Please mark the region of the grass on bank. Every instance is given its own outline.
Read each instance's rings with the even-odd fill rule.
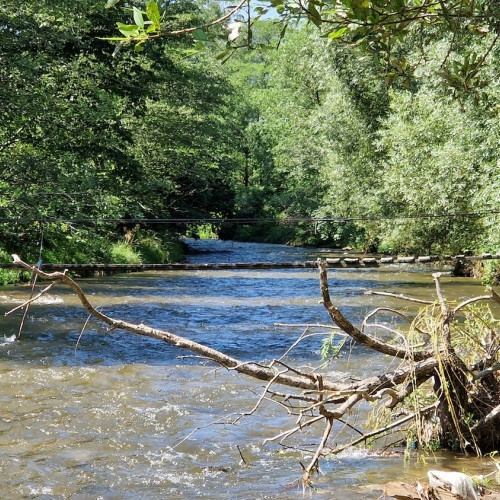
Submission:
[[[85,263],[147,264],[177,262],[183,261],[185,256],[185,247],[182,242],[169,233],[159,233],[149,230],[136,229],[131,231],[126,231],[123,237],[111,239],[109,233],[100,235],[82,232],[51,231],[50,228],[45,231],[42,250],[42,261],[48,263],[60,263],[64,264]],[[33,250],[23,252],[22,249],[0,247],[0,263],[12,263],[11,253],[17,253],[28,262],[37,262],[39,247],[34,243],[28,246]],[[0,286],[30,280],[29,273],[15,269],[0,269]]]

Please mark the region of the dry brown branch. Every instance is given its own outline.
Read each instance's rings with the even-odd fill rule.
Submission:
[[[395,357],[405,359],[409,356],[407,349],[403,349],[396,347],[370,335],[365,334],[344,317],[340,311],[335,307],[331,301],[328,288],[326,265],[320,258],[317,262],[320,273],[320,286],[323,299],[323,303],[333,321],[345,332],[358,342],[376,351]],[[434,355],[429,351],[418,351],[411,354],[413,358],[418,361],[430,358]]]
[[[300,336],[283,354],[277,361],[280,361],[288,355],[301,341],[311,337],[328,335],[330,334],[320,333],[313,333],[307,334],[307,328]]]
[[[364,333],[364,328],[367,326],[382,326],[377,324],[368,324],[367,322],[371,317],[380,312],[389,312],[400,317],[401,317],[411,325],[413,322],[407,315],[402,312],[392,308],[383,307],[379,307],[372,311],[364,318],[361,329]],[[430,334],[421,330],[421,329],[414,325],[414,329],[419,333],[427,337],[430,337]]]
[[[395,294],[387,292],[383,292],[373,291],[367,290],[369,291],[364,291],[365,295],[372,295],[385,296],[395,298],[400,300],[407,301],[420,304],[431,305],[435,302],[429,301],[405,296],[401,294]]]
[[[498,363],[493,366],[481,371],[477,373],[473,376],[473,381],[476,381],[493,373],[500,370],[500,363]]]
[[[315,417],[314,417],[307,421],[300,424],[291,429],[284,431],[279,434],[275,436],[264,440],[263,444],[270,442],[279,440],[281,441],[285,439],[307,427],[319,421],[321,421],[324,417],[320,415]]]
[[[314,472],[319,471],[319,460],[322,454],[332,430],[334,418],[330,417],[326,417],[326,424],[324,433],[315,453],[308,466],[305,468],[302,480],[304,486],[309,486],[311,483],[311,476]]]
[[[420,415],[427,413],[435,409],[437,405],[437,402],[420,410],[418,413],[414,413],[388,425],[371,432],[364,434],[360,437],[341,447],[337,448],[330,453],[335,454],[339,454],[347,449],[367,440],[385,433],[389,431],[399,427],[404,424],[416,418]]]
[[[473,430],[477,432],[483,432],[488,429],[498,429],[498,422],[500,419],[500,405],[495,406],[490,412],[474,425]]]
[[[11,314],[20,309],[24,308],[33,302],[34,302],[47,293],[55,286],[57,282],[55,281],[54,281],[36,295],[32,297],[28,300],[8,311],[4,314],[5,317]]]
[[[485,377],[500,369],[500,364],[484,370],[496,360],[492,357],[482,365],[483,372],[477,373],[472,383],[463,362],[452,349],[450,324],[459,310],[474,302],[491,298],[500,304],[500,296],[491,288],[489,297],[482,296],[467,300],[453,309],[449,308],[443,295],[438,275],[434,275],[439,303],[412,299],[408,297],[385,293],[373,293],[433,306],[417,317],[424,315],[433,333],[434,345],[424,350],[417,350],[420,346],[410,346],[406,335],[383,325],[374,325],[388,330],[402,338],[406,345],[393,345],[363,331],[370,318],[384,310],[403,318],[409,323],[414,324],[407,315],[391,308],[377,308],[366,317],[360,330],[354,326],[331,301],[328,286],[326,266],[321,260],[317,260],[320,282],[320,289],[326,311],[336,325],[345,335],[344,341],[350,338],[379,353],[390,356],[384,372],[358,380],[346,377],[336,381],[330,380],[316,368],[291,366],[282,361],[302,340],[325,333],[308,333],[310,327],[323,325],[302,325],[306,328],[281,357],[265,364],[254,361],[241,361],[216,350],[172,333],[139,324],[134,324],[110,317],[91,305],[80,286],[65,272],[46,273],[21,261],[18,257],[14,256],[15,263],[52,282],[47,289],[60,281],[71,287],[90,316],[108,325],[110,330],[118,329],[163,341],[214,362],[221,367],[267,382],[251,411],[232,415],[232,422],[226,416],[212,423],[236,423],[243,417],[253,415],[265,399],[279,404],[291,415],[297,415],[295,426],[265,440],[264,444],[274,441],[280,442],[320,421],[326,423],[323,435],[308,466],[304,467],[303,484],[309,481],[313,473],[317,471],[336,420],[348,426],[344,418],[364,401],[379,402],[388,408],[394,408],[401,403],[426,381],[435,381],[432,390],[437,402],[420,410],[418,402],[413,413],[372,432],[363,433],[355,440],[344,446],[335,449],[332,453],[339,453],[349,447],[395,430],[414,418],[418,423],[430,411],[436,411],[436,419],[447,432],[459,436],[461,444],[465,441],[459,419],[478,408],[467,406],[467,392],[474,381],[474,389],[483,389],[480,412],[475,414],[479,433],[485,433],[500,419],[500,407],[497,395],[488,393],[486,383],[494,379]],[[277,383],[292,388],[290,394],[283,394],[270,389]],[[426,333],[414,326],[417,333]]]
[[[199,354],[225,367],[260,380],[270,381],[276,379],[276,383],[306,390],[317,388],[315,378],[308,374],[297,372],[297,375],[281,374],[275,379],[277,373],[272,369],[252,362],[243,363],[221,352],[172,333],[149,327],[143,324],[136,325],[125,321],[112,318],[94,308],[88,300],[80,286],[64,272],[47,273],[25,263],[16,255],[12,255],[15,263],[45,279],[53,281],[62,281],[73,289],[83,306],[93,317],[115,329],[119,329],[166,342],[170,344]],[[341,390],[342,386],[326,382],[326,388],[333,390]]]

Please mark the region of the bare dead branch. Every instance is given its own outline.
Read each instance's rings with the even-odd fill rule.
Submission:
[[[484,370],[477,373],[473,376],[473,381],[476,381],[489,375],[490,375],[495,372],[500,370],[500,363],[497,364],[489,368]]]
[[[75,345],[75,362],[76,360],[76,356],[78,347],[82,336],[86,328],[86,327],[92,316],[90,315],[89,314],[80,332],[79,336]],[[54,285],[57,282],[53,282]]]
[[[475,431],[480,431],[487,428],[494,428],[496,423],[500,420],[500,405],[498,405],[490,411],[487,415],[474,425],[472,429]]]
[[[335,454],[339,454],[347,449],[367,440],[396,428],[410,421],[418,416],[428,412],[436,408],[437,406],[437,402],[422,409],[384,427],[371,432],[367,433],[360,437],[341,447],[337,448],[330,453]]]
[[[307,324],[298,323],[300,324],[286,323],[274,323],[274,326],[285,327],[293,327],[314,328],[318,328],[333,329],[337,330],[340,328],[334,325],[333,325],[317,323],[315,324]]]
[[[434,302],[405,296],[401,294],[395,294],[387,292],[371,291],[369,290],[364,292],[366,296],[367,295],[374,295],[385,296],[394,298],[415,303],[428,305],[432,305]]]
[[[335,307],[331,301],[328,288],[326,265],[320,258],[317,262],[320,273],[320,286],[323,299],[323,303],[333,321],[345,332],[358,342],[372,349],[385,354],[403,359],[409,358],[407,349],[402,349],[382,341],[375,337],[365,334],[344,317],[340,311]],[[413,359],[420,361],[432,357],[434,353],[425,351],[412,352]]]
[[[300,336],[283,354],[277,361],[280,361],[288,355],[299,343],[308,338],[316,336],[321,336],[328,335],[330,334],[322,333],[313,333],[307,334],[307,328]]]
[[[293,428],[283,432],[271,438],[264,439],[263,445],[273,441],[280,440],[280,441],[289,437],[295,433],[300,431],[304,428],[309,426],[323,419],[324,417],[320,415],[312,418],[309,420]]]
[[[371,317],[380,312],[389,312],[401,317],[411,325],[413,322],[407,315],[400,311],[395,309],[384,307],[379,307],[371,312],[364,318],[361,329],[364,333],[364,326],[371,326],[367,322]],[[414,325],[414,329],[419,333],[427,337],[430,337],[430,334],[427,332],[422,331],[422,330]]]
[[[285,370],[282,372],[278,372],[274,378],[268,382],[268,383],[265,387],[259,399],[252,409],[248,412],[242,413],[231,423],[236,423],[242,418],[246,416],[251,416],[257,410],[264,399],[270,387],[280,375],[285,373],[289,370]]]
[[[436,291],[439,303],[441,307],[443,314],[447,313],[447,309],[444,297],[443,295],[440,281],[441,273],[433,273],[432,275],[434,279],[435,283]]]
[[[22,261],[17,255],[12,255],[15,263],[45,279],[53,281],[62,281],[73,289],[85,309],[94,317],[114,329],[119,329],[163,341],[175,346],[197,353],[219,364],[224,367],[252,377],[261,380],[269,381],[275,379],[276,373],[272,368],[266,367],[253,362],[243,363],[219,351],[169,332],[149,327],[143,324],[137,325],[113,318],[104,314],[93,307],[79,285],[65,272],[47,273]],[[303,374],[292,375],[288,374],[281,374],[276,379],[276,383],[307,390],[311,390],[317,387],[314,376]],[[332,390],[339,390],[343,387],[326,381],[325,388]]]
[[[410,325],[413,321],[406,315],[398,310],[386,307],[379,307],[372,311],[367,315],[366,315],[364,319],[361,327],[361,331],[364,331],[364,327],[369,319],[380,312],[389,312],[393,314],[401,317],[407,321]]]
[[[479,301],[490,300],[492,299],[491,295],[486,295],[488,296],[480,296],[466,300],[457,306],[453,309],[453,313],[454,315],[458,313],[458,311],[471,304]]]
[[[331,432],[333,425],[333,417],[329,417],[324,420],[326,420],[326,424],[324,433],[314,455],[309,464],[305,469],[303,477],[303,483],[310,485],[310,478],[313,473],[319,469],[318,465],[319,461]]]
[[[28,300],[8,311],[4,314],[5,317],[11,314],[20,309],[22,309],[33,302],[34,302],[47,293],[55,286],[57,282],[55,281],[54,281],[36,295],[32,297]]]

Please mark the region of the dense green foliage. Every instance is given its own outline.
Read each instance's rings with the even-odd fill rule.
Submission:
[[[253,99],[260,107],[258,132],[268,145],[272,157],[253,173],[256,186],[266,174],[264,206],[270,207],[264,213],[274,216],[359,217],[373,216],[388,217],[425,214],[463,214],[497,209],[500,199],[498,146],[500,138],[498,123],[498,87],[495,81],[486,90],[489,104],[481,105],[449,99],[433,77],[421,78],[409,88],[393,86],[389,91],[384,84],[382,69],[361,51],[332,43],[319,37],[316,30],[303,28],[287,35],[279,50],[266,56],[267,65],[255,65],[253,54],[232,63],[257,70],[252,85]],[[353,245],[386,251],[434,253],[490,250],[499,251],[498,213],[488,217],[451,217],[392,219],[335,224],[323,223],[294,231],[293,239],[301,243],[332,243],[340,246]],[[263,191],[251,186],[240,198],[246,201],[246,206],[253,206]],[[429,61],[428,66],[433,66],[446,46],[437,40],[432,50],[436,52],[436,60]],[[266,175],[272,163],[273,176]],[[254,123],[251,134],[257,134]]]
[[[0,7],[0,219],[0,251],[22,253],[25,259],[37,261],[42,228],[44,261],[166,261],[174,259],[172,237],[207,232],[207,228],[159,225],[136,228],[134,223],[75,222],[102,219],[225,217],[283,218],[288,217],[352,218],[351,222],[239,225],[222,224],[211,229],[224,237],[304,244],[354,245],[369,250],[429,253],[500,250],[499,215],[463,216],[500,207],[500,169],[498,147],[500,143],[497,29],[489,17],[473,25],[462,16],[453,23],[432,21],[421,34],[415,26],[394,24],[391,36],[387,25],[377,33],[391,42],[392,60],[383,59],[373,31],[359,34],[359,43],[336,43],[339,39],[352,42],[357,30],[328,29],[330,37],[321,36],[327,23],[301,24],[283,34],[282,22],[256,21],[247,41],[228,40],[221,24],[216,27],[211,41],[197,27],[219,17],[218,5],[198,5],[187,0],[162,4],[160,25],[146,24],[157,17],[151,3],[135,2],[144,12],[104,8],[104,2],[85,0],[75,3],[46,0],[36,2],[5,0]],[[184,34],[136,44],[136,50],[101,38],[113,35],[118,21],[123,32],[125,17],[142,31],[183,27],[196,41]],[[452,73],[461,71],[469,88],[450,80]],[[284,2],[277,4],[284,17],[296,16]],[[364,16],[369,23],[372,12],[350,11],[349,16]],[[420,214],[457,214],[462,216],[422,218]],[[261,50],[232,50],[236,43]],[[488,11],[487,1],[474,6]],[[250,33],[242,25],[240,38]],[[465,28],[471,36],[459,38]],[[466,71],[458,62],[468,61]],[[279,50],[261,48],[280,45]]]
[[[0,249],[19,252],[28,260],[37,261],[42,225],[35,220],[50,219],[43,224],[45,261],[70,261],[114,260],[114,244],[121,241],[132,226],[121,224],[80,224],[76,222],[61,223],[54,219],[77,220],[187,217],[231,214],[233,194],[231,183],[233,170],[240,160],[237,124],[230,105],[232,94],[219,66],[200,54],[196,60],[183,54],[191,48],[191,41],[180,38],[168,45],[150,43],[147,55],[124,50],[113,56],[114,46],[99,38],[111,32],[121,12],[106,9],[99,2],[84,0],[75,3],[45,0],[36,3],[7,0],[0,7],[0,98],[2,102],[0,132],[0,219],[31,219],[3,223],[0,227]],[[196,25],[205,13],[187,1],[171,6],[170,16]],[[155,234],[165,243],[186,228],[155,227]],[[137,237],[132,244],[139,250],[152,238],[146,234],[144,243]],[[142,248],[141,254],[153,258],[156,253]],[[167,250],[155,258],[169,259]]]

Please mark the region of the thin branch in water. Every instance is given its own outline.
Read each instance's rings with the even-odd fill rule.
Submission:
[[[380,312],[389,312],[401,317],[411,325],[413,322],[407,315],[400,311],[391,308],[383,307],[379,307],[374,310],[367,315],[364,319],[361,327],[361,331],[364,331],[364,325],[368,326],[367,322],[371,317]],[[414,329],[419,333],[425,336],[431,337],[429,333],[423,331],[414,325]]]
[[[281,357],[275,360],[279,362],[289,354],[301,341],[306,339],[310,337],[330,335],[329,333],[320,333],[322,332],[306,334],[308,330],[307,328],[300,336],[285,352]]]
[[[300,431],[305,428],[323,419],[324,417],[320,415],[312,418],[310,420],[306,421],[295,427],[286,431],[284,431],[274,437],[268,438],[264,440],[263,444],[274,441],[279,440],[281,441],[289,437],[295,433]]]
[[[7,316],[11,314],[20,309],[22,309],[33,302],[37,300],[46,293],[48,293],[52,287],[53,288],[57,283],[57,281],[54,281],[35,296],[32,297],[28,300],[8,311],[3,316]]]
[[[282,327],[293,327],[314,328],[320,328],[333,329],[340,330],[339,326],[319,323],[313,324],[307,324],[300,323],[296,324],[290,323],[275,323],[272,325]],[[339,333],[339,334],[344,335],[344,334]]]
[[[214,425],[222,424],[226,424],[230,423],[228,420],[233,414],[229,415],[227,415],[220,418],[205,425],[197,427],[187,434],[184,438],[174,445],[172,446],[172,450],[176,449],[178,447],[192,436],[197,432],[200,430],[210,427]]]
[[[385,296],[394,298],[415,303],[430,305],[432,305],[434,302],[405,296],[401,294],[397,294],[386,292],[371,291],[369,290],[364,292],[365,295],[372,295]]]
[[[275,381],[279,376],[287,372],[289,370],[285,370],[277,373],[275,377],[271,380],[268,383],[265,387],[259,399],[252,409],[248,412],[242,413],[232,422],[233,424],[237,423],[240,419],[246,416],[251,416],[258,408],[264,399],[270,387]]]
[[[315,471],[319,471],[319,460],[326,445],[326,443],[331,433],[334,417],[325,418],[326,422],[326,426],[321,440],[314,455],[309,464],[305,470],[304,474],[303,481],[308,484],[310,483],[310,478],[311,474]]]
[[[76,343],[74,353],[75,361],[76,363],[77,351],[78,347],[82,336],[85,329],[88,323],[92,316],[92,315],[89,314],[82,328]]]
[[[246,467],[248,464],[243,455],[239,446],[238,444],[237,447],[241,460],[241,461]]]

